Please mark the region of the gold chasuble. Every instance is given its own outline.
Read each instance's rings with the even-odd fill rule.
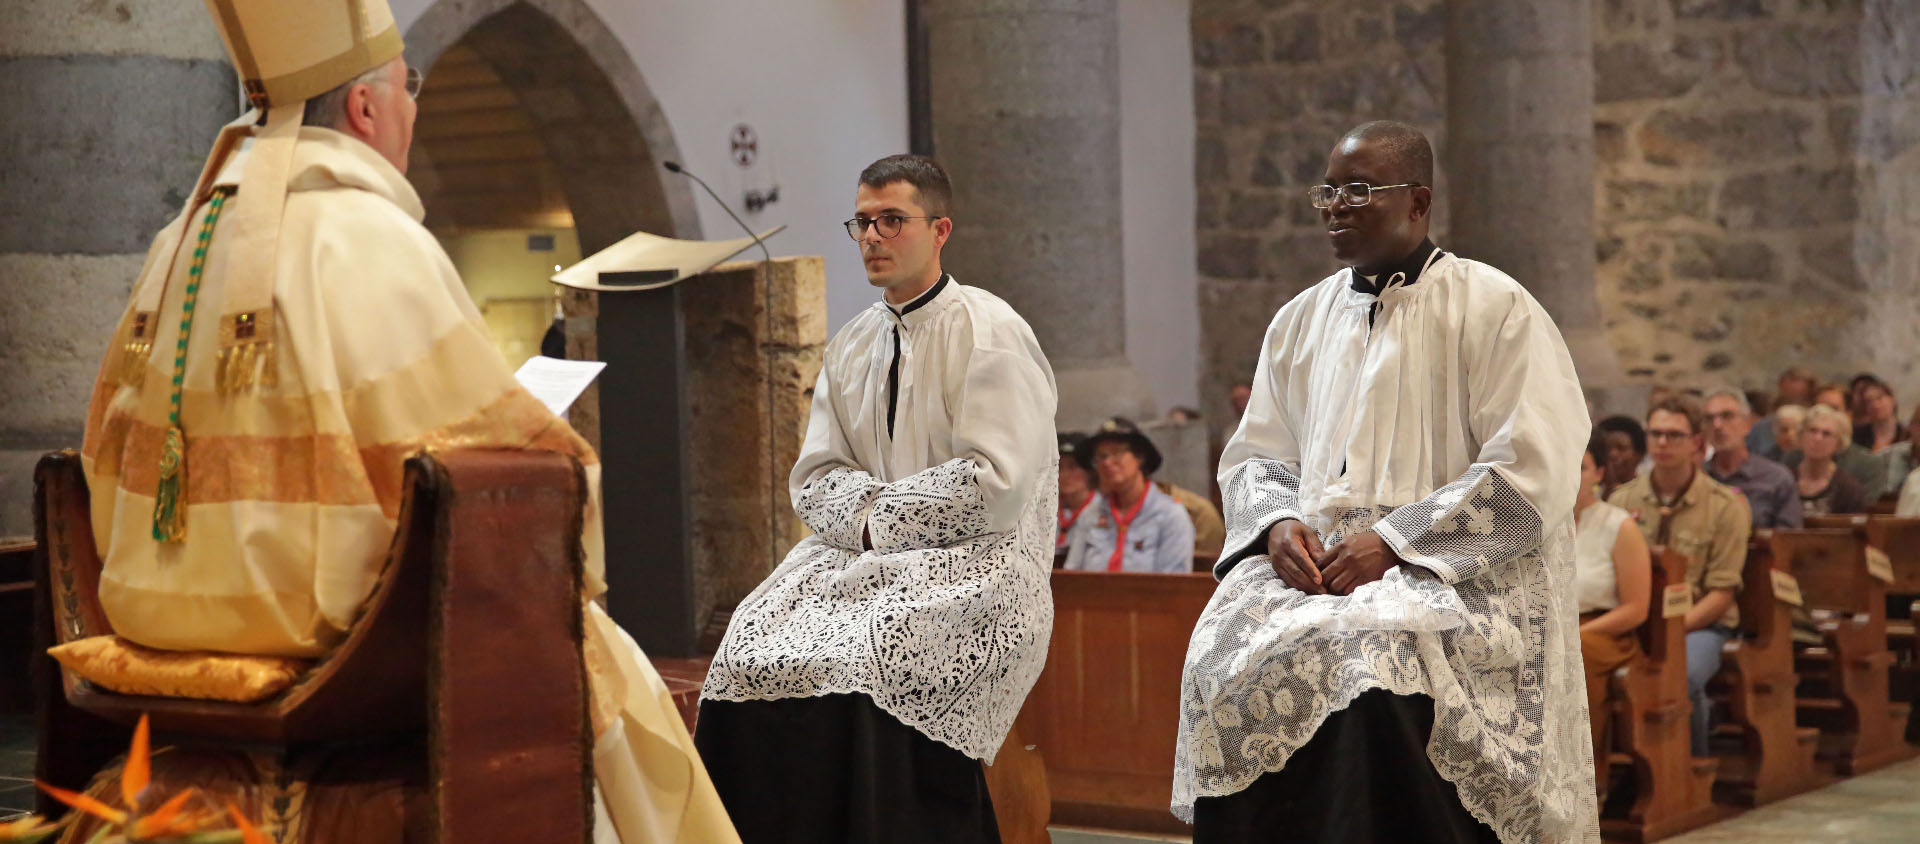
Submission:
[[[661,680],[637,646],[590,600],[605,591],[598,457],[577,434],[514,381],[447,255],[424,226],[421,200],[400,171],[366,143],[331,129],[300,126],[305,100],[399,57],[401,42],[384,0],[207,0],[256,109],[223,129],[182,213],[156,236],[93,390],[82,454],[92,498],[93,531],[103,562],[99,598],[118,636],[152,648],[314,658],[340,642],[372,587],[396,528],[404,458],[420,450],[482,446],[559,451],[581,460],[590,486],[584,530],[586,625],[583,646],[593,694],[594,766],[603,805],[595,841],[738,841]]]

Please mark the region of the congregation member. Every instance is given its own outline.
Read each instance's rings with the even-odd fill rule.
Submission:
[[[1195,844],[1286,840],[1350,842],[1598,842],[1592,758],[1582,675],[1571,541],[1579,455],[1592,430],[1569,354],[1551,318],[1522,285],[1495,268],[1442,251],[1427,236],[1434,200],[1432,150],[1425,136],[1407,124],[1374,121],[1341,137],[1328,158],[1325,183],[1310,190],[1342,270],[1292,299],[1273,318],[1261,342],[1248,407],[1220,462],[1229,537],[1215,573],[1221,582],[1195,628],[1182,677],[1173,809],[1193,823]]]
[[[1203,559],[1209,562],[1217,560],[1224,544],[1225,534],[1224,520],[1218,508],[1212,501],[1196,492],[1164,480],[1153,482],[1159,490],[1171,497],[1185,509],[1194,528],[1194,537],[1192,553],[1195,559]]]
[[[1831,459],[1852,482],[1849,486],[1858,486],[1863,498],[1868,490],[1879,489],[1888,482],[1885,476],[1886,463],[1869,450],[1853,441],[1855,427],[1847,413],[1830,403],[1820,402],[1810,408],[1799,432],[1799,448],[1783,455],[1781,463],[1798,475],[1805,453],[1809,449],[1808,441],[1815,418],[1826,420],[1822,423],[1829,428],[1835,425],[1841,426],[1842,431],[1836,445],[1837,450]]]
[[[1809,515],[1854,514],[1865,512],[1867,502],[1864,484],[1836,462],[1837,455],[1849,441],[1851,427],[1845,414],[1824,405],[1818,405],[1810,411],[1801,436],[1802,448],[1796,465],[1797,491],[1804,512]]]
[[[1851,414],[1847,388],[1837,384],[1826,384],[1816,389],[1812,404],[1819,405],[1825,405],[1845,413]]]
[[[1773,431],[1772,444],[1769,450],[1762,452],[1755,452],[1776,462],[1783,462],[1785,453],[1799,450],[1799,433],[1804,422],[1807,408],[1801,405],[1786,405],[1777,408],[1771,417],[1771,426]]]
[[[1607,457],[1603,469],[1600,494],[1603,499],[1645,471],[1647,458],[1646,432],[1639,422],[1628,416],[1616,415],[1601,420],[1596,426],[1607,443]]]
[[[1652,545],[1669,547],[1687,558],[1685,581],[1690,587],[1694,604],[1685,617],[1688,693],[1692,704],[1691,725],[1692,756],[1707,757],[1710,708],[1705,687],[1720,667],[1723,645],[1735,634],[1739,617],[1736,596],[1743,586],[1743,569],[1752,528],[1749,510],[1741,495],[1700,469],[1705,446],[1703,434],[1704,414],[1700,402],[1689,395],[1676,393],[1651,406],[1646,428],[1654,464],[1652,471],[1613,492],[1608,502],[1631,513]]]
[[[592,698],[582,724],[591,731],[595,842],[738,841],[660,676],[596,600],[606,589],[598,458],[583,439],[515,381],[447,254],[424,226],[422,200],[406,178],[420,76],[405,61],[400,33],[386,0],[269,0],[214,19],[254,108],[221,130],[197,185],[186,186],[183,210],[155,237],[93,391],[82,452],[101,570],[98,596],[118,639],[157,650],[322,660],[346,637],[383,570],[401,502],[404,459],[424,449],[483,447],[560,452],[583,463],[590,495],[583,518],[583,651]]]
[[[1803,527],[1803,519],[1794,474],[1783,465],[1749,452],[1747,436],[1755,418],[1744,394],[1730,388],[1719,388],[1708,392],[1703,407],[1708,442],[1715,451],[1704,467],[1713,479],[1738,491],[1748,501],[1752,529]]]
[[[1776,392],[1767,406],[1772,410],[1762,422],[1772,423],[1781,409],[1790,406],[1804,407],[1812,401],[1812,393],[1818,383],[1817,376],[1805,368],[1795,366],[1783,371],[1776,381]],[[1777,428],[1774,424],[1756,424],[1749,433],[1748,444],[1750,452],[1778,461],[1779,455],[1790,448],[1782,448],[1776,438]],[[1753,408],[1757,411],[1764,405],[1752,404]]]
[[[1064,562],[1072,541],[1092,520],[1081,522],[1081,516],[1100,507],[1099,496],[1091,464],[1086,435],[1075,432],[1058,433],[1058,520],[1055,551],[1055,566],[1060,567]]]
[[[944,168],[926,156],[896,155],[874,162],[858,176],[854,217],[845,223],[881,299],[849,320],[826,347],[806,434],[789,486],[795,512],[812,531],[736,609],[709,670],[701,701],[696,742],[745,842],[845,843],[998,841],[997,826],[981,763],[993,761],[1044,664],[1053,618],[1050,577],[1057,505],[1057,451],[1047,449],[1058,402],[1054,375],[1027,322],[1002,299],[942,272],[942,248],[955,233],[952,186]]]
[[[1877,379],[1863,383],[1860,390],[1858,423],[1852,433],[1852,442],[1876,454],[1897,443],[1906,441],[1909,437],[1909,430],[1900,424],[1896,399],[1890,387]]]
[[[1920,430],[1920,404],[1917,404],[1912,419],[1907,423],[1908,438],[1890,446],[1875,455],[1881,463],[1879,474],[1882,482],[1875,488],[1867,490],[1869,503],[1878,502],[1894,498],[1898,495],[1904,482],[1917,465],[1913,454],[1914,438],[1911,434]]]
[[[1900,488],[1894,512],[1898,517],[1920,517],[1920,468],[1916,468],[1910,472]]]
[[[1574,552],[1576,589],[1580,615],[1580,639],[1598,784],[1604,787],[1608,738],[1604,705],[1612,673],[1641,653],[1636,631],[1648,614],[1651,585],[1649,549],[1637,523],[1627,511],[1603,501],[1597,494],[1608,447],[1603,434],[1596,429],[1581,457],[1580,485],[1574,506],[1575,520]]]
[[[1192,571],[1195,528],[1186,507],[1150,480],[1162,464],[1162,455],[1150,439],[1130,420],[1116,417],[1103,422],[1087,442],[1099,485],[1102,507],[1089,516],[1093,520],[1082,529],[1069,550],[1064,568],[1081,571],[1174,573]]]

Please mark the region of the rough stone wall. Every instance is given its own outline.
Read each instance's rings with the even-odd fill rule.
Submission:
[[[1916,284],[1920,271],[1911,242],[1918,205],[1912,198],[1920,123],[1913,82],[1918,10],[1909,0],[1595,0],[1598,287],[1611,338],[1630,377],[1643,383],[1769,387],[1778,371],[1802,364],[1833,378],[1871,369],[1894,379],[1911,401],[1915,384]]]
[[[200,4],[165,0],[16,0],[8,4],[0,41],[0,163],[0,291],[0,360],[6,364],[0,383],[0,536],[31,535],[32,466],[45,451],[79,447],[92,383],[112,330],[123,309],[153,234],[179,209],[220,126],[238,113],[237,85],[216,33]]]
[[[687,347],[691,482],[689,493],[692,532],[695,625],[704,630],[716,608],[731,608],[757,586],[806,532],[790,505],[787,481],[802,444],[827,337],[825,263],[821,257],[778,258],[766,267],[760,262],[731,262],[684,284],[681,301]]]
[[[1629,378],[1637,384],[1732,385],[1767,389],[1786,365],[1807,365],[1832,378],[1870,370],[1892,379],[1906,414],[1920,394],[1920,142],[1920,4],[1907,0],[1594,0],[1597,291],[1609,337]],[[1303,190],[1319,180],[1326,150],[1344,128],[1366,119],[1392,117],[1418,124],[1444,147],[1444,0],[1362,0],[1338,5],[1295,0],[1193,0],[1198,220],[1204,409],[1225,416],[1227,386],[1250,376],[1260,334],[1279,305],[1336,268]],[[1445,245],[1446,174],[1442,171],[1435,239]]]
[[[1194,0],[1192,7],[1196,134],[1197,226],[1204,413],[1223,419],[1233,415],[1227,397],[1231,383],[1250,379],[1265,326],[1283,303],[1338,269],[1318,213],[1306,199],[1307,188],[1322,181],[1327,155],[1342,132],[1371,119],[1400,119],[1421,127],[1438,146],[1444,142],[1444,3],[1440,0],[1353,0],[1336,4],[1311,0]]]

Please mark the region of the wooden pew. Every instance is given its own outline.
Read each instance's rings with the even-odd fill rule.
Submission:
[[[1131,830],[1190,833],[1169,811],[1181,674],[1187,645],[1197,620],[1216,587],[1211,575],[1084,572],[1057,570],[1052,573],[1055,616],[1047,665],[1024,705],[1015,730],[1041,754],[1052,799],[1052,822]]]
[[[1885,580],[1869,572],[1865,524],[1850,527],[1776,531],[1773,546],[1781,567],[1793,573],[1824,641],[1822,645],[1799,648],[1796,663],[1801,681],[1797,694],[1798,722],[1822,729],[1821,757],[1832,759],[1839,774],[1853,776],[1914,755],[1900,737],[1910,709],[1889,699],[1889,670],[1894,656],[1887,648],[1885,608]]]
[[[1722,668],[1715,684],[1723,690],[1729,721],[1715,728],[1715,733],[1730,732],[1741,737],[1745,753],[1722,757],[1714,790],[1717,798],[1732,803],[1757,807],[1809,789],[1820,782],[1813,765],[1819,730],[1796,726],[1794,655],[1792,644],[1792,609],[1801,599],[1791,575],[1775,567],[1771,531],[1758,531],[1749,547],[1739,599],[1741,638],[1726,643]]]
[[[1896,655],[1889,681],[1891,698],[1910,706],[1905,736],[1908,742],[1920,745],[1920,678],[1920,631],[1916,631],[1916,605],[1920,605],[1920,517],[1900,517],[1876,515],[1869,518],[1867,529],[1869,544],[1887,554],[1893,571],[1893,581],[1887,585],[1888,637],[1889,648]]]
[[[1630,767],[1633,801],[1623,817],[1602,817],[1602,832],[1609,838],[1638,842],[1654,841],[1710,822],[1719,816],[1712,804],[1712,786],[1718,765],[1717,760],[1692,758],[1689,719],[1692,709],[1687,690],[1684,614],[1692,605],[1685,577],[1688,562],[1683,555],[1658,545],[1651,550],[1651,605],[1648,619],[1638,630],[1643,654],[1614,675],[1613,697],[1618,727],[1616,744],[1624,749],[1609,756],[1611,764]]]

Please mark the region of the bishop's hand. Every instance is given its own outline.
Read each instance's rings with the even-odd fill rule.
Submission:
[[[1275,524],[1269,531],[1267,538],[1267,548],[1271,564],[1277,576],[1288,586],[1309,594],[1326,594],[1327,590],[1322,582],[1322,574],[1318,564],[1325,552],[1316,532],[1297,519],[1285,519]]]
[[[1396,552],[1376,533],[1370,530],[1347,537],[1323,557],[1321,569],[1322,578],[1328,590],[1339,595],[1349,595],[1360,586],[1382,579],[1386,572],[1402,562]]]

